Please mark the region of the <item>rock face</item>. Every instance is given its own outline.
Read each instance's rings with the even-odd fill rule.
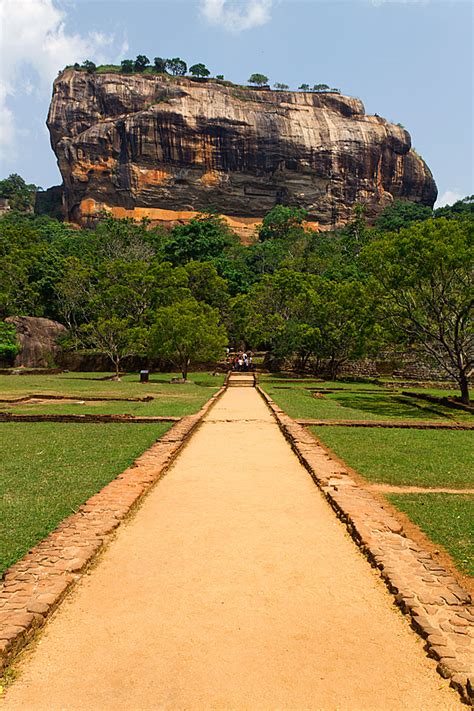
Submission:
[[[59,337],[67,334],[67,329],[62,324],[49,319],[38,317],[14,316],[4,319],[15,326],[20,347],[20,351],[15,360],[14,366],[37,367],[51,367],[54,363],[54,359],[60,350],[57,342]]]
[[[370,219],[396,197],[432,206],[438,193],[429,169],[412,148],[408,131],[377,116],[367,116],[360,100],[333,93],[321,94],[250,89],[159,75],[89,74],[68,68],[56,79],[48,119],[51,141],[64,181],[64,205],[67,218],[83,224],[105,208],[116,214],[170,221],[185,213],[184,220],[197,211],[213,209],[236,220],[255,222],[278,203],[306,208],[311,219],[325,228],[341,226],[350,219],[354,202],[365,203]]]

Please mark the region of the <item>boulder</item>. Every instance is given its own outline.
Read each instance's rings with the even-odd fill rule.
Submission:
[[[12,316],[4,319],[15,326],[20,347],[20,351],[14,362],[15,367],[21,366],[33,368],[50,367],[54,364],[55,358],[61,349],[58,343],[58,339],[67,333],[66,327],[58,322],[46,318],[23,316]]]

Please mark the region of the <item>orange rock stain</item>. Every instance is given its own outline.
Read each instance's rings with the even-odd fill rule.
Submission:
[[[80,221],[85,222],[97,216],[104,211],[118,218],[131,218],[138,221],[145,219],[150,220],[152,226],[161,225],[169,227],[187,222],[194,218],[202,217],[203,213],[196,211],[179,211],[160,208],[136,207],[129,209],[118,206],[109,206],[104,203],[100,203],[88,197],[80,203]],[[243,244],[249,244],[256,240],[257,229],[262,223],[262,219],[227,215],[219,215],[226,223],[239,237]],[[319,232],[319,225],[315,222],[304,222],[305,227],[314,231]]]

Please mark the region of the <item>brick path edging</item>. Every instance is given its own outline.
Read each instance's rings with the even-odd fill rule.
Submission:
[[[51,534],[41,541],[22,558],[5,571],[0,582],[0,671],[6,667],[42,626],[67,593],[79,580],[97,555],[110,541],[112,533],[136,506],[141,499],[162,476],[205,415],[227,388],[224,384],[197,413],[183,417],[147,450],[127,469],[85,502],[76,513],[63,520]]]
[[[340,463],[332,459],[308,431],[285,413],[258,384],[257,389],[270,408],[280,428],[295,452],[338,516],[346,525],[352,537],[374,567],[380,569],[380,574],[402,611],[410,617],[411,625],[425,640],[427,654],[437,660],[437,670],[459,693],[464,703],[474,707],[474,607],[469,593],[460,586],[452,575],[439,565],[432,555],[406,536],[401,525],[372,495],[370,491],[358,485]]]

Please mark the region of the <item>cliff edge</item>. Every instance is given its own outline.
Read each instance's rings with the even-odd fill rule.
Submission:
[[[369,220],[394,199],[405,199],[432,206],[437,196],[436,184],[425,162],[413,151],[407,130],[380,117],[366,115],[362,101],[334,93],[310,93],[250,89],[163,75],[103,73],[90,74],[67,68],[55,81],[47,124],[64,183],[64,206],[67,219],[83,224],[96,217],[103,208],[119,216],[149,217],[153,220],[187,219],[197,211],[215,210],[237,222],[254,224],[277,203],[306,208],[310,219],[326,229],[341,226],[349,220],[355,202],[365,203]]]

